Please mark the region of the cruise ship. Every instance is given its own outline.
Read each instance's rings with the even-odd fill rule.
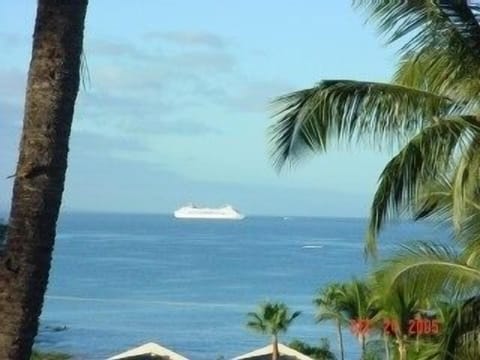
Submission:
[[[239,220],[244,219],[244,215],[240,213],[231,206],[227,205],[217,208],[207,208],[199,207],[192,204],[180,208],[174,212],[175,218],[192,219],[214,219],[235,220]]]

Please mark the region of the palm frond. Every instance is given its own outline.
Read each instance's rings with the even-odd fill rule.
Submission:
[[[403,48],[404,51],[415,51],[427,46],[439,46],[453,43],[460,49],[474,56],[480,55],[480,28],[478,24],[478,5],[469,4],[466,0],[439,0],[435,1],[427,0],[395,1],[383,0],[354,0],[354,6],[363,7],[369,14],[372,21],[376,22],[380,31],[387,36],[389,42],[394,42],[403,38],[408,38]]]
[[[471,193],[465,189],[456,189],[462,191],[462,201],[457,194],[455,200],[454,187],[460,184],[454,184],[455,177],[465,181],[465,176],[456,175],[453,180],[444,174],[440,174],[436,179],[423,185],[419,191],[414,208],[414,220],[432,219],[440,224],[445,223],[449,225],[453,224],[454,202],[461,203],[463,207],[460,212],[464,215],[459,216],[458,220],[460,223],[457,233],[458,240],[465,239],[478,238],[480,235],[480,227],[473,226],[477,224],[480,225],[480,200],[478,194],[474,194],[467,196],[465,192]],[[467,179],[471,181],[474,179]]]
[[[316,322],[333,321],[338,322],[344,326],[348,324],[348,320],[343,315],[343,307],[342,303],[346,297],[345,288],[345,284],[333,282],[324,286],[318,293],[313,300],[316,310],[315,318]]]
[[[247,327],[258,332],[265,334],[277,334],[282,332],[286,332],[288,328],[295,318],[297,318],[300,314],[299,310],[291,314],[287,306],[283,303],[276,303],[266,302],[261,304],[256,312],[251,312],[247,313],[248,320]]]
[[[250,312],[246,314],[249,319],[247,322],[247,327],[258,332],[263,333],[267,332],[267,327],[266,323],[260,314],[254,312]]]
[[[433,124],[422,129],[419,134],[412,138],[402,150],[393,158],[388,163],[381,174],[379,184],[372,203],[370,220],[366,242],[366,253],[375,255],[377,234],[387,219],[405,210],[414,211],[417,199],[423,186],[431,182],[449,170],[457,149],[462,151],[468,143],[468,139],[474,134],[480,134],[480,128],[475,117],[456,117],[442,119]]]
[[[478,109],[479,103],[477,99],[480,89],[478,80],[480,73],[480,28],[478,24],[478,5],[469,3],[465,0],[424,0],[402,1],[376,0],[355,0],[356,5],[364,8],[371,15],[370,19],[377,22],[380,31],[385,34],[390,42],[405,39],[405,44],[400,50],[402,61],[395,77],[396,83],[417,87],[443,95],[451,96],[458,101],[467,102],[473,100]],[[422,76],[416,76],[421,72]]]
[[[460,241],[473,256],[480,253],[480,208],[479,179],[478,172],[480,168],[478,144],[478,139],[470,145],[462,156],[459,164],[450,175],[440,174],[433,180],[421,186],[414,205],[414,220],[432,219],[440,226],[448,228],[454,225],[452,234],[455,240]]]
[[[439,176],[432,180],[423,184],[419,190],[414,206],[413,213],[413,218],[415,221],[432,218],[439,223],[447,222],[450,226],[453,203],[453,187],[451,178],[446,174],[439,174]]]
[[[354,278],[354,279],[345,284],[344,291],[338,300],[338,307],[341,311],[346,319],[352,320],[363,319],[373,319],[377,311],[371,294],[371,290],[369,286],[366,282]]]
[[[421,51],[408,53],[402,56],[399,62],[393,78],[393,83],[400,85],[412,87],[431,92],[447,97],[456,102],[457,106],[456,112],[464,114],[473,113],[477,113],[480,108],[480,102],[479,98],[480,90],[480,70],[477,63],[469,65],[463,59],[451,58],[457,54],[445,54],[446,48],[426,48]]]
[[[278,170],[289,160],[292,164],[308,152],[324,152],[332,139],[341,142],[369,141],[377,145],[384,143],[394,144],[403,142],[437,116],[444,116],[450,113],[456,104],[450,99],[427,92],[403,86],[370,82],[361,82],[345,80],[330,80],[320,82],[317,86],[282,96],[273,103],[280,108],[274,116],[276,120],[269,130],[269,141],[272,148],[271,153],[274,164]]]
[[[480,30],[478,14],[479,9],[478,4],[475,4],[467,0],[439,0],[438,3],[440,8],[458,34],[463,39],[465,44],[478,56],[480,55]]]
[[[453,208],[452,212],[453,222],[457,230],[460,229],[462,220],[463,220],[470,209],[474,208],[475,212],[479,211],[480,207],[476,206],[476,200],[479,199],[480,179],[480,137],[477,133],[473,138],[465,152],[462,155],[456,169],[452,188],[453,194],[452,198],[453,204]]]
[[[290,325],[293,321],[294,320],[299,316],[301,315],[301,311],[296,311],[288,318],[287,325]]]
[[[247,327],[251,329],[260,333],[266,333],[266,328],[263,324],[253,321],[248,321],[247,323]]]
[[[439,360],[472,359],[476,359],[480,358],[480,344],[478,340],[480,333],[480,297],[476,296],[466,300],[459,306],[452,307],[447,316],[444,323],[440,345],[437,354]]]
[[[440,293],[447,293],[462,297],[469,295],[474,291],[480,289],[480,269],[472,266],[467,263],[468,254],[448,246],[424,242],[416,242],[410,245],[405,245],[402,250],[393,257],[385,261],[377,270],[376,275],[382,283],[399,284],[415,283],[417,287],[417,296],[428,298]]]
[[[379,313],[380,319],[388,319],[395,322],[397,326],[397,335],[400,336],[408,335],[409,320],[411,320],[418,313],[422,302],[417,293],[417,286],[415,282],[406,283],[404,282],[400,282],[393,284],[381,281],[377,276],[375,290],[377,301],[380,311]]]

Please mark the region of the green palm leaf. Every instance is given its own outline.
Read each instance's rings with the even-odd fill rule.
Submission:
[[[296,311],[291,314],[287,306],[282,303],[273,303],[267,302],[261,304],[256,312],[251,312],[247,313],[247,327],[259,333],[266,334],[275,335],[286,331],[291,324],[302,312]]]
[[[461,252],[454,248],[442,245],[425,242],[417,242],[411,245],[404,246],[402,250],[393,257],[389,259],[380,266],[375,275],[381,279],[382,283],[389,283],[393,285],[398,283],[403,284],[412,282],[417,285],[417,297],[427,297],[444,292],[461,297],[467,296],[473,292],[480,290],[480,269],[468,262],[469,253]]]
[[[289,160],[293,163],[307,152],[325,152],[331,139],[343,141],[361,141],[370,140],[375,143],[402,143],[411,135],[438,116],[445,116],[453,110],[455,104],[450,99],[427,92],[403,86],[378,83],[340,80],[323,81],[313,88],[295,92],[279,98],[274,103],[280,108],[275,116],[277,120],[269,129],[270,141],[274,165],[279,169]]]
[[[438,3],[440,8],[468,47],[478,56],[480,55],[480,27],[478,21],[478,13],[479,7],[470,1],[464,0],[440,0]]]
[[[475,175],[480,167],[474,166],[478,159],[470,159],[469,167],[472,168],[468,175],[468,181],[472,184],[459,183],[459,178],[465,182],[465,176],[455,175],[449,178],[443,174],[439,174],[437,178],[421,186],[420,190],[414,205],[414,216],[415,220],[426,219],[432,219],[438,222],[443,229],[448,229],[451,225],[455,225],[452,234],[454,239],[460,242],[465,248],[465,252],[472,254],[480,254],[480,198],[478,192],[478,185],[479,177]],[[454,187],[458,188],[454,192]],[[455,211],[455,207],[460,208]],[[457,167],[456,172],[460,171]],[[454,180],[450,179],[454,176]]]
[[[438,348],[430,358],[440,360],[455,360],[459,359],[472,360],[480,358],[480,346],[478,339],[480,332],[480,297],[476,296],[457,304],[445,304],[440,307],[440,314],[442,319],[443,327],[440,337],[440,342]]]
[[[380,31],[388,37],[390,43],[409,36],[403,51],[411,51],[420,50],[426,47],[443,45],[458,46],[457,50],[462,50],[474,57],[480,55],[480,28],[477,21],[478,6],[470,4],[465,0],[422,0],[400,1],[378,0],[353,0],[354,6],[363,7],[370,15],[372,20],[376,22]]]
[[[445,174],[439,174],[439,176],[431,181],[427,182],[419,189],[419,193],[415,202],[413,205],[414,209],[414,220],[433,219],[440,223],[446,223],[450,225],[452,216],[453,192],[452,179]]]
[[[323,288],[318,292],[313,301],[316,308],[316,313],[315,318],[317,322],[321,322],[333,320],[338,321],[343,325],[346,325],[350,322],[342,315],[343,308],[342,304],[346,296],[344,284],[336,283],[330,283]]]
[[[419,134],[412,138],[407,144],[385,167],[380,177],[379,185],[375,194],[371,210],[370,222],[367,235],[366,250],[368,254],[376,254],[376,241],[378,232],[388,218],[395,216],[407,206],[413,211],[418,198],[423,187],[449,171],[457,150],[461,152],[468,148],[469,142],[473,136],[480,134],[480,128],[475,117],[456,117],[442,119],[433,124],[422,129]],[[462,185],[456,186],[463,189]]]
[[[345,284],[343,295],[339,299],[339,307],[343,313],[346,319],[350,320],[365,319],[373,319],[377,311],[375,304],[374,299],[371,295],[371,289],[367,283],[357,279],[353,279],[353,280]]]
[[[480,73],[480,29],[478,25],[478,5],[468,4],[466,0],[437,1],[427,0],[400,1],[378,0],[355,0],[355,4],[366,9],[373,21],[377,22],[380,31],[385,34],[390,42],[406,38],[406,43],[401,49],[402,60],[395,76],[395,83],[411,86],[434,92],[440,95],[449,96],[463,103],[472,101],[478,110],[478,100],[473,98],[479,93],[480,87],[478,80]]]
[[[414,318],[416,314],[420,312],[420,306],[423,305],[417,291],[417,287],[415,282],[405,283],[407,282],[392,284],[388,282],[389,279],[382,278],[377,276],[374,288],[374,294],[379,311],[374,320],[381,322],[387,320],[394,322],[396,329],[391,329],[396,331],[396,336],[401,337],[408,336],[409,330],[409,320]]]
[[[458,104],[459,112],[463,110],[463,114],[470,113],[477,113],[480,107],[480,102],[477,95],[480,93],[480,83],[478,79],[480,76],[479,64],[475,58],[475,63],[469,65],[464,61],[458,61],[459,57],[458,54],[445,54],[445,48],[426,48],[421,51],[412,53],[408,53],[402,56],[393,78],[393,83],[405,86],[412,87],[435,93],[449,98],[453,100]]]

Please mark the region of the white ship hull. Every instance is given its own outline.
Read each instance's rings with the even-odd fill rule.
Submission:
[[[179,209],[174,212],[174,217],[181,219],[207,219],[230,220],[241,220],[245,218],[245,216],[234,209],[230,206],[226,206],[222,208],[200,208],[192,206],[187,206]]]
[[[237,215],[231,216],[233,215],[215,214],[194,214],[192,213],[186,214],[174,212],[174,214],[175,218],[192,219],[224,219],[239,220],[244,219],[244,215]]]

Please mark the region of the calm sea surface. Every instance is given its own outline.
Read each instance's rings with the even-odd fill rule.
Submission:
[[[170,216],[139,215],[63,214],[60,220],[52,270],[37,343],[40,348],[70,352],[80,359],[102,359],[150,341],[157,342],[193,360],[214,360],[221,356],[228,359],[268,344],[269,339],[250,332],[245,326],[246,313],[253,310],[260,301],[269,299],[286,302],[292,310],[301,310],[302,314],[282,339],[286,343],[295,337],[315,344],[322,337],[330,338],[333,350],[337,349],[334,326],[315,324],[312,300],[317,289],[333,280],[347,280],[354,276],[362,276],[368,268],[363,259],[363,236],[367,222],[361,219],[252,217],[239,221],[201,221],[177,220]],[[382,253],[391,252],[400,240],[445,238],[440,231],[425,225],[399,224],[387,230],[381,242]],[[358,359],[357,342],[347,334],[347,359]],[[51,328],[65,325],[68,330],[56,332]]]

